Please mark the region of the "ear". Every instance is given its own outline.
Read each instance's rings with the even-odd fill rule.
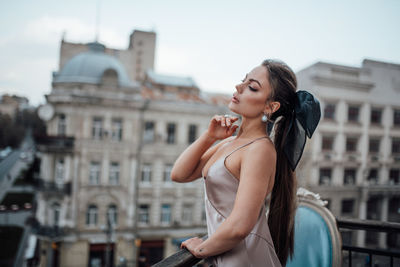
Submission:
[[[277,111],[280,107],[280,103],[276,101],[272,102],[270,102],[266,107],[264,111],[266,113],[271,113],[271,114]]]

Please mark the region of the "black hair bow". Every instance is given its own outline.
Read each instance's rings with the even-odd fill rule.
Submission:
[[[319,122],[321,115],[320,104],[318,100],[311,94],[309,92],[300,90],[296,92],[296,100],[292,118],[291,119],[284,146],[284,152],[290,164],[292,171],[294,171],[302,155],[306,141],[306,134],[310,139]]]

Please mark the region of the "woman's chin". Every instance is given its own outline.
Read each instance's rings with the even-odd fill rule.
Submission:
[[[239,114],[238,109],[236,106],[236,104],[232,102],[230,102],[228,106],[229,109],[233,112],[237,114]]]

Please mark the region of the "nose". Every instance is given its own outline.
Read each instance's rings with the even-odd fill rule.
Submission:
[[[241,84],[237,84],[235,87],[238,93],[241,93],[243,89],[243,83],[239,83]]]

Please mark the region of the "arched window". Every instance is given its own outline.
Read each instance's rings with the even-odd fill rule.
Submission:
[[[114,86],[118,85],[118,73],[113,69],[108,69],[104,71],[102,78],[102,83],[103,85]]]
[[[86,216],[86,224],[90,226],[91,225],[96,225],[97,223],[98,211],[97,206],[93,205],[90,205],[88,208]]]
[[[118,221],[118,210],[116,205],[112,204],[110,204],[107,211],[107,218],[109,221],[111,225],[117,225]]]

